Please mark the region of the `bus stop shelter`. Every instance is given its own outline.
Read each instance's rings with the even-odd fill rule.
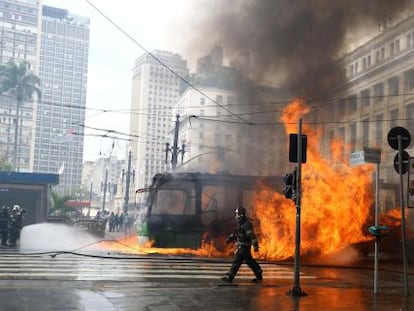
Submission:
[[[50,198],[51,186],[59,184],[59,175],[55,174],[29,173],[14,172],[0,171],[0,207],[5,205],[6,206],[12,207],[17,204],[26,210],[24,225],[27,225],[44,222],[46,219],[48,210],[50,207],[51,202]]]

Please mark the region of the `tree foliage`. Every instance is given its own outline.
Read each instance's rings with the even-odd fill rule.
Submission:
[[[18,155],[19,123],[19,119],[20,115],[19,110],[23,102],[32,99],[33,94],[36,93],[39,100],[41,96],[40,82],[40,78],[31,71],[29,62],[23,61],[18,64],[11,59],[6,65],[0,65],[0,93],[7,92],[11,93],[11,91],[15,92],[16,100],[16,113],[15,124],[14,147],[14,152],[13,163],[14,169],[18,170],[18,161],[17,159]]]
[[[0,65],[0,93],[6,92],[12,89],[16,90],[15,91],[16,99],[19,105],[24,101],[32,99],[33,94],[37,93],[36,94],[39,100],[41,97],[41,87],[40,89],[41,82],[39,77],[32,72],[30,63],[26,61],[23,61],[18,64],[12,60],[4,65]]]
[[[0,160],[0,171],[11,171],[13,170],[13,166],[12,164],[8,162],[6,157],[1,157]]]
[[[51,192],[52,202],[52,206],[49,212],[49,214],[58,215],[64,215],[68,214],[72,212],[77,212],[76,208],[66,205],[64,204],[68,201],[73,199],[73,196],[70,195],[66,195],[62,196],[55,192]]]

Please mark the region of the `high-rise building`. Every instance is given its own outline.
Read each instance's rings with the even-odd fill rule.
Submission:
[[[60,173],[60,182],[56,190],[67,195],[80,187],[82,170],[84,129],[86,98],[89,40],[89,18],[71,14],[66,10],[47,6],[43,6],[42,13],[42,21],[39,75],[42,82],[42,100],[38,105],[36,113],[36,128],[34,162],[34,171],[45,173]]]
[[[18,62],[25,61],[29,62],[31,70],[38,75],[39,41],[40,6],[39,1],[35,0],[0,0],[0,64],[3,65],[10,61]],[[10,163],[16,163],[16,169],[23,172],[33,171],[33,160],[34,146],[33,142],[34,130],[34,112],[36,109],[36,102],[32,101],[23,102],[19,110],[19,122],[17,152],[15,150],[15,133],[16,113],[17,103],[14,90],[11,90],[0,97],[0,157],[4,158]]]
[[[136,172],[136,183],[140,188],[150,184],[154,174],[165,171],[168,167],[165,162],[167,137],[170,129],[174,126],[175,118],[173,115],[172,110],[178,98],[180,91],[180,80],[177,75],[184,77],[188,75],[187,63],[180,55],[167,51],[157,50],[151,53],[147,53],[138,58],[135,62],[135,66],[133,70],[131,105],[130,134],[137,138],[131,143],[131,148],[133,159],[133,166]]]

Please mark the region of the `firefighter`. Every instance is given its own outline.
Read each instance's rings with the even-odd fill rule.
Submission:
[[[1,246],[6,246],[7,244],[8,235],[8,231],[9,211],[9,207],[5,206],[2,206],[0,213],[0,232],[1,242]]]
[[[247,218],[246,211],[243,207],[240,207],[235,210],[235,218],[237,222],[237,226],[234,231],[234,233],[229,236],[226,241],[228,243],[235,242],[236,246],[235,255],[229,272],[221,278],[224,281],[231,283],[236,275],[242,263],[245,262],[254,273],[255,277],[251,282],[257,282],[262,280],[262,270],[260,266],[252,256],[251,249],[251,245],[256,253],[259,249],[258,241],[257,241],[251,221]]]

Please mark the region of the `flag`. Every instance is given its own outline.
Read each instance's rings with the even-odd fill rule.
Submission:
[[[63,162],[58,171],[58,175],[61,175],[62,174],[64,170],[64,166],[65,162]]]

